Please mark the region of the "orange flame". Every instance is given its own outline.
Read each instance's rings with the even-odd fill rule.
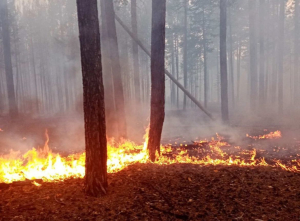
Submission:
[[[4,156],[0,156],[0,182],[9,183],[16,181],[43,179],[44,182],[52,182],[64,180],[70,178],[83,178],[85,174],[85,153],[79,154],[74,154],[67,157],[62,157],[58,154],[52,152],[48,146],[49,137],[46,136],[47,140],[45,144],[45,148],[41,150],[32,149],[20,157],[20,153],[16,152],[12,152],[8,155]],[[286,165],[278,160],[274,160],[274,164],[270,165],[263,159],[256,159],[256,150],[245,150],[240,153],[247,156],[244,160],[237,156],[231,156],[221,149],[225,147],[231,147],[228,143],[224,142],[218,135],[216,141],[213,137],[211,141],[200,141],[195,144],[201,145],[207,144],[208,149],[203,158],[194,156],[190,156],[186,149],[182,149],[174,151],[170,146],[162,147],[161,154],[155,163],[160,164],[189,163],[203,165],[226,165],[249,166],[268,166],[279,167],[285,170],[295,172],[300,172],[300,160],[294,160],[292,166]],[[146,135],[144,145],[138,145],[129,141],[124,141],[117,145],[108,144],[108,156],[107,165],[109,173],[114,173],[119,171],[134,163],[149,163],[147,149],[146,151],[148,137]],[[279,137],[280,131],[272,133]],[[38,182],[33,184],[39,186]],[[268,134],[263,137],[270,137]],[[240,149],[238,146],[234,149]]]

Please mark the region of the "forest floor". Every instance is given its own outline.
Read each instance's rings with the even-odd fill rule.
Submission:
[[[109,174],[109,185],[108,194],[101,198],[86,197],[83,191],[83,179],[73,179],[55,183],[44,183],[39,188],[33,185],[14,187],[0,191],[0,220],[128,220],[254,220],[258,221],[265,220],[300,220],[300,174],[285,171],[278,168],[266,167],[207,166],[188,164],[159,165],[153,164],[135,164],[115,174]]]
[[[30,184],[0,188],[0,221],[13,220],[126,220],[208,220],[216,221],[237,220],[271,221],[276,220],[288,220],[293,221],[300,220],[300,173],[286,171],[277,167],[261,166],[206,166],[191,164],[174,164],[170,165],[144,164],[137,163],[128,167],[121,171],[113,174],[108,174],[109,187],[107,196],[99,198],[87,197],[84,193],[84,179],[70,179],[63,182],[48,183],[44,182],[40,187]],[[283,130],[283,138],[278,140],[261,140],[257,141],[247,138],[242,128],[237,128],[244,137],[240,140],[236,140],[235,136],[225,138],[229,143],[242,142],[244,150],[256,148],[257,152],[256,158],[264,158],[269,164],[273,158],[280,159],[284,162],[300,158],[300,144],[297,138],[300,130],[288,131]],[[44,140],[44,125],[49,125],[46,121],[43,126],[31,124],[22,129],[9,127],[4,128],[4,133],[0,133],[0,147],[8,147],[1,150],[6,154],[12,146],[18,147],[43,146]],[[61,146],[63,139],[61,131],[56,129],[61,127],[50,124],[49,131],[52,146]],[[259,135],[263,133],[263,128],[259,129],[247,128],[251,135]],[[79,130],[75,125],[66,140],[70,137],[75,137]],[[224,147],[224,151],[230,153],[237,150],[232,147]],[[10,142],[12,134],[18,134],[18,139]],[[64,146],[72,146],[67,141]],[[206,147],[202,147],[203,154]],[[33,137],[29,137],[33,134],[37,134]],[[27,135],[27,139],[21,138]],[[23,121],[22,125],[26,125]]]

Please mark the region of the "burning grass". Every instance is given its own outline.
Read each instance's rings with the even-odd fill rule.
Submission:
[[[163,165],[167,165],[181,163],[188,163],[202,165],[218,165],[231,166],[233,165],[245,167],[254,166],[262,166],[279,167],[285,170],[295,172],[300,172],[300,161],[298,156],[284,162],[277,158],[265,160],[265,156],[261,156],[264,150],[259,150],[253,147],[246,149],[236,146],[232,146],[221,137],[217,135],[217,137],[210,140],[198,141],[194,142],[191,149],[186,148],[182,144],[180,148],[170,145],[162,147],[162,155],[157,158],[156,164]],[[11,183],[15,181],[34,180],[41,179],[45,182],[51,182],[60,181],[71,178],[83,178],[85,173],[85,153],[78,154],[74,154],[64,157],[59,154],[52,152],[47,145],[49,140],[48,136],[45,145],[42,150],[33,149],[29,151],[22,156],[17,152],[12,152],[8,155],[0,157],[0,183]],[[108,173],[115,173],[122,170],[130,165],[137,163],[149,163],[146,148],[146,141],[144,145],[138,145],[129,141],[124,141],[117,144],[110,140],[108,147]],[[275,131],[265,135],[257,136],[246,136],[256,140],[280,139],[282,135],[280,131]],[[260,157],[256,156],[259,151]],[[35,185],[39,185],[37,182]]]

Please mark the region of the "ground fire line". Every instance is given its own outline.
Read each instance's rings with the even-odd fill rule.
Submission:
[[[264,157],[257,156],[257,152],[264,152],[264,150],[259,150],[254,148],[246,149],[236,146],[231,145],[222,137],[218,135],[210,140],[197,141],[192,144],[187,145],[167,145],[162,147],[161,156],[157,157],[156,164],[163,165],[182,163],[190,163],[202,166],[211,165],[234,165],[243,167],[262,166],[278,167],[284,170],[295,172],[300,172],[300,160],[296,156],[292,159],[283,162],[279,159],[273,159],[266,161]],[[35,186],[40,186],[42,182],[51,182],[62,181],[71,178],[83,178],[85,174],[85,153],[74,154],[64,157],[51,151],[48,146],[48,137],[45,146],[42,150],[33,149],[21,156],[19,152],[12,152],[8,155],[0,156],[0,183],[4,183],[9,184],[18,181],[32,182]],[[130,165],[137,163],[149,163],[146,147],[147,137],[144,145],[138,145],[129,141],[124,141],[117,144],[112,141],[108,142],[108,159],[107,164],[109,173],[114,173],[122,170]],[[249,139],[258,140],[279,139],[282,137],[280,130],[263,135],[255,136],[245,135]]]

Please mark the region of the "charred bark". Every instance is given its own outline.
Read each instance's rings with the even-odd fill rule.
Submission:
[[[163,125],[164,121],[165,111],[165,70],[164,66],[165,46],[165,28],[166,6],[166,0],[152,0],[152,23],[151,46],[151,106],[150,123],[148,145],[148,149],[151,161],[155,161],[156,152],[160,153],[160,144]]]
[[[101,49],[100,42],[100,35],[98,15],[97,4],[97,0],[92,0],[88,1],[82,0],[77,0],[77,5],[80,40],[81,59],[83,80],[84,102],[85,139],[86,145],[86,159],[85,190],[86,194],[97,197],[107,193],[107,149],[106,130],[105,119],[104,96],[104,90],[102,76]]]

